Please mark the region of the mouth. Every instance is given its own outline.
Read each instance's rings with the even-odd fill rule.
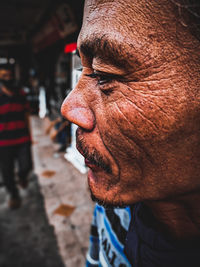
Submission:
[[[97,161],[96,163],[93,158],[91,156],[87,155],[85,155],[89,153],[84,153],[84,152],[80,146],[79,146],[77,141],[76,147],[79,152],[85,159],[85,165],[93,171],[95,172],[102,171],[102,169],[99,165]]]
[[[102,168],[101,168],[97,165],[93,163],[87,159],[85,157],[85,165],[89,168],[94,172],[97,172],[102,171]]]
[[[87,146],[86,143],[81,134],[78,133],[81,131],[77,131],[76,134],[76,147],[79,152],[85,159],[85,165],[90,168],[93,172],[105,171],[106,173],[111,174],[112,172],[109,162],[104,158],[100,152],[95,149],[95,147]]]

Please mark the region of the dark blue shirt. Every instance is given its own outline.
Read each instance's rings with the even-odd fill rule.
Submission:
[[[186,240],[178,241],[174,239],[168,234],[162,232],[157,229],[160,229],[159,224],[154,217],[149,209],[142,203],[138,203],[133,207],[132,217],[129,229],[125,246],[125,253],[127,256],[133,267],[200,267],[200,240]]]

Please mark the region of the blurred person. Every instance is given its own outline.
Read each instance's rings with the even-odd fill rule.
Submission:
[[[86,267],[112,266],[125,267],[131,266],[123,251],[127,232],[129,226],[130,220],[130,208],[128,207],[120,209],[118,208],[105,208],[96,204],[94,208],[93,218],[92,220],[89,247],[86,260]]]
[[[114,206],[133,205],[133,213],[125,247],[125,251],[133,267],[153,267],[157,266],[168,267],[186,266],[199,267],[200,262],[200,106],[200,5],[198,0],[162,0],[158,1],[132,0],[86,0],[85,4],[83,24],[78,40],[78,45],[83,67],[83,72],[75,88],[65,100],[62,106],[62,114],[69,120],[78,125],[77,134],[77,148],[84,157],[89,170],[88,175],[88,182],[94,199],[98,200],[100,204]]]
[[[71,139],[71,123],[67,121],[63,118],[62,117],[58,117],[54,120],[53,120],[46,131],[46,133],[49,133],[50,131],[50,137],[52,141],[56,142],[60,145],[57,151],[58,152],[65,152],[67,147],[70,145]]]
[[[15,161],[18,165],[18,170],[19,184],[22,188],[26,188],[28,184],[27,178],[28,174],[32,168],[31,146],[31,142],[29,126],[28,108],[24,93],[19,89],[15,85],[15,81],[13,76],[13,72],[10,66],[1,66],[0,69],[0,170],[2,174],[3,181],[7,190],[9,194],[9,200],[8,204],[10,208],[14,209],[20,207],[21,201],[18,188],[16,184],[15,177]]]

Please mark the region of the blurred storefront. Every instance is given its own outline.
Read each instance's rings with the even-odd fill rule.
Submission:
[[[30,110],[33,115],[31,119],[32,137],[32,147],[34,162],[34,170],[29,179],[29,187],[25,190],[20,188],[20,193],[22,200],[22,207],[12,214],[7,207],[7,195],[0,175],[0,208],[1,226],[4,232],[2,246],[3,253],[0,259],[0,266],[26,266],[34,265],[47,267],[58,266],[84,266],[86,252],[88,248],[90,223],[92,218],[93,203],[90,202],[86,180],[84,158],[76,151],[75,136],[76,126],[65,121],[60,114],[60,108],[64,99],[70,92],[77,82],[82,70],[80,59],[76,52],[76,42],[81,26],[84,1],[73,0],[0,0],[0,65],[9,64],[13,68],[16,81],[24,90],[30,105]]]
[[[15,77],[19,85],[23,87],[31,108],[31,112],[49,121],[56,130],[62,128],[63,123],[63,119],[60,114],[60,107],[63,100],[72,89],[76,83],[81,73],[81,66],[80,59],[76,53],[76,42],[81,27],[83,8],[83,1],[73,0],[66,1],[62,0],[55,1],[51,0],[13,0],[7,1],[3,0],[0,4],[0,64],[11,64],[15,72]],[[67,137],[65,158],[74,164],[83,174],[86,170],[82,156],[79,155],[75,148],[75,136],[76,126],[68,124],[64,129]],[[63,138],[60,133],[62,143]]]

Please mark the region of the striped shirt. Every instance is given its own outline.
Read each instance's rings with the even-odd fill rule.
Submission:
[[[123,209],[114,208],[112,209],[106,209],[96,204],[94,211],[93,219],[91,227],[91,231],[89,249],[87,254],[86,263],[86,267],[131,267],[131,266],[124,253],[124,245],[130,221],[130,210],[128,207]]]
[[[20,144],[28,142],[30,142],[30,136],[25,115],[27,111],[28,113],[28,108],[26,100],[24,95],[21,93],[10,96],[7,95],[3,93],[1,89],[0,90],[0,147],[11,146]]]

